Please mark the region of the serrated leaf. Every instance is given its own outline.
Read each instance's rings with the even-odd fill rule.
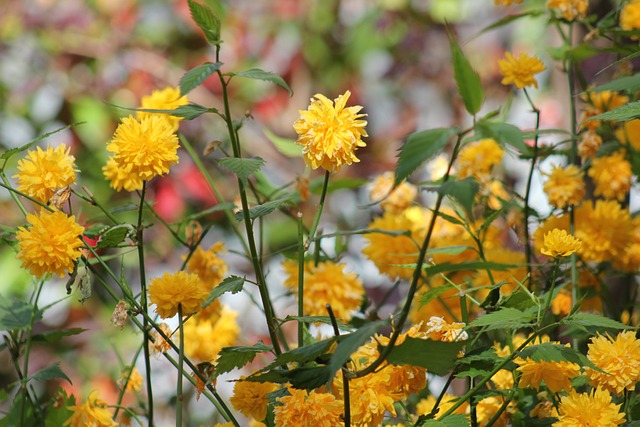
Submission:
[[[470,421],[467,415],[459,414],[451,414],[441,419],[435,420],[426,420],[421,426],[428,427],[470,427]]]
[[[263,159],[259,157],[247,158],[242,158],[228,157],[226,158],[221,158],[217,160],[218,163],[235,174],[240,178],[244,185],[247,185],[248,178],[254,175],[265,163]]]
[[[613,80],[603,84],[590,89],[590,92],[613,91],[615,92],[620,91],[624,91],[632,94],[640,91],[640,73],[629,76],[624,76]]]
[[[301,389],[312,390],[325,385],[333,378],[329,366],[318,366],[302,367],[289,370],[278,369],[274,369],[262,374],[249,376],[245,380],[259,382],[271,382],[281,384],[290,383],[294,388]]]
[[[28,149],[32,146],[40,141],[45,139],[55,134],[84,123],[85,122],[78,122],[55,130],[42,135],[36,138],[21,146],[8,150],[4,152],[0,155],[0,159],[8,159],[15,154],[23,151]]]
[[[351,354],[355,352],[360,346],[364,344],[377,332],[379,328],[388,323],[387,321],[375,321],[366,324],[362,327],[347,335],[343,335],[339,337],[339,342],[334,353],[331,357],[329,365],[331,372],[330,377],[332,378],[338,370],[340,370],[350,358]]]
[[[273,83],[283,88],[292,96],[293,92],[289,86],[282,77],[274,73],[265,71],[261,69],[257,68],[253,68],[248,70],[234,73],[230,74],[233,75],[253,79],[268,81]]]
[[[312,361],[326,353],[331,346],[338,338],[334,337],[332,338],[320,341],[297,348],[284,353],[280,354],[272,364],[273,367],[285,365],[289,363],[295,362],[301,365]]]
[[[272,346],[264,344],[262,341],[260,341],[252,346],[239,346],[225,347],[221,349],[217,359],[214,371],[214,376],[218,376],[224,373],[232,371],[233,369],[240,368],[253,361],[257,354],[273,350]]]
[[[563,319],[563,323],[570,325],[577,325],[585,327],[590,327],[614,329],[618,330],[625,329],[635,329],[633,327],[603,316],[590,313],[576,313]]]
[[[215,45],[221,44],[220,33],[221,25],[220,20],[212,9],[205,5],[202,5],[191,0],[189,0],[188,3],[193,20],[204,33],[205,37],[210,44]]]
[[[26,382],[31,380],[40,381],[44,381],[61,378],[69,382],[69,384],[73,384],[69,378],[60,368],[60,364],[56,362],[56,364],[49,366],[38,371],[24,380]]]
[[[474,201],[480,187],[477,181],[471,177],[469,177],[461,180],[447,181],[435,190],[440,194],[450,196],[459,202],[464,208],[469,216],[472,214]]]
[[[34,335],[31,340],[38,341],[43,341],[49,343],[55,343],[59,341],[64,337],[77,335],[87,330],[83,328],[69,328],[71,329],[66,329],[50,331]]]
[[[409,177],[419,166],[443,151],[449,140],[453,136],[457,133],[457,128],[440,128],[416,132],[410,134],[402,146],[399,151],[397,164],[395,170],[395,186],[399,185],[402,181]]]
[[[421,294],[418,300],[418,309],[422,308],[425,305],[439,297],[442,294],[450,290],[455,288],[453,285],[447,284],[446,285],[438,286],[430,289]]]
[[[183,96],[187,94],[200,85],[210,76],[218,70],[223,65],[220,61],[215,63],[207,62],[186,72],[179,81],[180,94]]]
[[[466,109],[471,115],[475,115],[480,109],[484,99],[484,95],[480,77],[477,72],[473,69],[471,65],[451,33],[448,33],[450,42],[452,57],[452,63],[454,72],[454,76],[458,90]]]
[[[32,314],[35,309],[35,307],[28,303],[20,300],[6,299],[4,297],[0,297],[0,331],[19,329],[25,329],[30,327]],[[34,322],[39,321],[42,317],[42,311],[38,309],[35,313]]]
[[[48,406],[44,427],[60,427],[69,419],[73,412],[67,408],[76,404],[74,396],[69,397],[64,389],[59,388],[55,395],[52,397],[51,402]]]
[[[231,292],[233,295],[241,291],[242,291],[246,278],[233,275],[226,278],[211,291],[209,295],[205,300],[202,305],[205,307],[212,303],[216,299],[226,292]]]
[[[509,307],[504,307],[499,310],[482,316],[468,324],[468,328],[478,327],[482,327],[488,330],[504,329],[507,330],[518,329],[526,326],[530,326],[535,317],[534,313],[521,311],[517,309]]]
[[[266,202],[263,204],[255,206],[249,209],[249,216],[251,220],[264,216],[270,213],[279,208],[291,200],[288,198],[282,198]],[[244,216],[242,210],[235,215],[236,220],[240,221],[244,220]]]
[[[492,122],[481,120],[476,124],[475,128],[479,135],[479,136],[493,139],[500,144],[504,146],[508,145],[513,147],[517,152],[523,155],[529,155],[532,151],[530,147],[524,143],[523,132],[517,127],[507,123]]]
[[[106,230],[104,230],[100,236],[95,248],[96,249],[106,248],[111,247],[115,247],[121,243],[129,236],[135,234],[135,228],[130,224],[120,224],[115,226],[111,227]]]
[[[387,360],[391,363],[397,365],[409,365],[422,367],[427,369],[427,371],[436,375],[445,375],[452,370],[457,360],[457,356],[466,343],[462,341],[446,342],[408,337],[400,344],[395,346],[389,355]]]
[[[628,121],[633,119],[640,118],[640,101],[635,101],[624,105],[601,114],[591,117],[584,121],[597,120],[622,121]]]
[[[302,146],[295,143],[295,141],[277,136],[267,129],[263,129],[266,136],[274,145],[279,152],[287,157],[292,158],[297,158],[302,157]]]

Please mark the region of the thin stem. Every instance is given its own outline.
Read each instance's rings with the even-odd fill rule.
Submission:
[[[312,226],[310,230],[308,239],[305,245],[305,251],[308,250],[310,244],[312,240],[314,240],[317,229],[323,210],[327,193],[329,180],[330,176],[330,172],[327,170],[325,174],[321,196],[315,218]]]
[[[10,194],[14,201],[18,206],[24,216],[27,216],[27,211],[18,196],[17,196],[16,192],[12,187],[4,171],[4,164],[3,168],[0,172],[0,176],[2,179],[3,184],[0,184],[1,185],[8,190],[9,190]]]
[[[298,315],[301,319],[304,315],[304,269],[305,265],[304,254],[305,250],[303,240],[303,231],[302,212],[298,212],[297,216],[298,218],[298,246],[299,244],[298,253]],[[301,348],[304,344],[304,330],[306,325],[302,320],[298,320],[298,347]]]
[[[130,365],[130,368],[124,380],[120,386],[120,389],[113,417],[114,421],[117,416],[120,409],[120,406],[124,397],[126,390],[126,388],[130,380],[136,362],[144,346],[141,344],[136,351],[133,357],[133,359]],[[115,344],[111,344],[113,345],[115,351]],[[124,365],[124,361],[120,362]],[[117,356],[119,354],[116,352]]]
[[[179,243],[186,247],[189,246],[167,222],[159,215],[155,211],[150,204],[146,201],[144,201],[144,205],[153,216],[166,228]]]
[[[552,280],[550,290],[548,291],[548,295],[545,301],[545,305],[543,309],[542,314],[538,316],[538,324],[541,325],[544,318],[551,305],[551,302],[553,298],[553,293],[555,289],[556,283],[557,271],[558,273],[560,259],[555,257],[552,275]]]
[[[116,224],[116,225],[120,223],[117,218],[116,218],[110,213],[107,208],[101,204],[94,196],[87,187],[83,185],[82,187],[83,191],[88,195],[84,196],[71,188],[71,192],[79,198],[86,201],[90,204],[99,208],[112,223]]]
[[[178,370],[179,372],[177,382],[177,397],[176,420],[176,427],[182,427],[183,398],[183,386],[184,364],[184,327],[182,310],[182,306],[179,302],[178,307],[179,335],[179,351]]]
[[[350,413],[350,399],[349,382],[349,378],[347,374],[347,370],[343,367],[341,370],[343,379],[343,392],[344,414],[344,427],[350,427],[351,416]],[[330,305],[331,304],[326,304],[326,308],[328,312],[334,332],[336,337],[340,336],[340,333],[336,318]]]

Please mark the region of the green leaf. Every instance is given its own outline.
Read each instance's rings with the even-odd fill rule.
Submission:
[[[179,82],[180,92],[183,97],[195,88],[202,84],[205,80],[219,69],[223,65],[220,61],[215,63],[207,62],[190,70],[183,75]]]
[[[340,370],[350,358],[351,354],[355,352],[358,348],[367,342],[373,334],[377,332],[379,328],[388,323],[388,321],[376,321],[368,323],[355,331],[347,335],[343,335],[339,337],[339,342],[334,353],[331,358],[329,365],[331,370],[330,377],[332,378],[338,370]]]
[[[83,328],[72,328],[68,329],[55,330],[46,332],[34,335],[32,339],[35,341],[43,341],[49,343],[55,343],[59,341],[64,337],[77,335],[87,330]]]
[[[623,91],[634,94],[640,90],[640,72],[631,76],[626,76],[618,78],[603,84],[590,89],[591,92],[612,91]]]
[[[519,153],[523,155],[530,155],[532,150],[529,146],[525,144],[522,131],[517,127],[513,125],[505,123],[492,122],[481,120],[476,125],[476,130],[481,137],[490,138],[494,139],[500,144],[504,146],[510,145]]]
[[[36,310],[34,306],[26,302],[18,300],[10,300],[0,296],[0,331],[19,329],[26,329],[30,327],[32,314],[35,309],[34,323],[42,318],[42,310]]]
[[[38,371],[24,380],[27,382],[32,380],[39,381],[44,381],[61,378],[67,381],[71,384],[73,384],[69,378],[60,368],[60,364],[56,362],[56,364],[49,366]]]
[[[135,234],[135,228],[130,224],[121,224],[114,226],[107,229],[102,232],[95,248],[96,249],[106,248],[111,247],[117,247],[121,243],[127,238]]]
[[[312,390],[327,384],[333,377],[329,366],[324,365],[322,366],[316,366],[302,367],[289,370],[277,369],[271,370],[265,373],[257,375],[251,375],[245,379],[249,381],[262,382],[271,382],[280,384],[289,383],[295,388],[300,389]]]
[[[232,292],[230,293],[235,294],[242,291],[246,278],[233,275],[226,278],[212,290],[208,296],[203,303],[203,307],[206,307],[223,294],[227,292]]]
[[[635,329],[633,327],[603,316],[589,313],[576,313],[563,319],[563,323],[573,326],[573,325],[577,325],[585,327],[590,327],[614,329],[618,330],[625,329]]]
[[[508,307],[504,307],[499,310],[482,316],[468,324],[468,328],[479,327],[483,327],[487,330],[506,329],[504,330],[518,329],[526,326],[530,326],[535,317],[534,313],[528,312],[524,312],[514,308]]]
[[[439,286],[432,288],[421,294],[418,300],[418,309],[422,308],[425,305],[439,297],[442,294],[450,290],[455,288],[453,285],[447,284],[445,285]]]
[[[187,120],[192,120],[206,113],[211,112],[217,112],[216,108],[208,108],[194,103],[190,103],[185,105],[180,106],[175,109],[145,109],[141,108],[135,109],[131,109],[125,108],[126,110],[130,110],[148,113],[157,114],[167,114],[176,117],[181,117]],[[117,108],[123,108],[122,106]]]
[[[596,366],[584,355],[568,346],[548,342],[529,346],[528,346],[521,350],[519,356],[523,358],[531,358],[533,361],[538,362],[545,361],[550,362],[557,361],[561,362],[563,361],[575,363],[581,366],[587,366],[602,372],[602,370]]]
[[[486,32],[496,29],[500,28],[522,18],[527,17],[534,17],[539,16],[545,13],[543,10],[532,10],[521,13],[511,14],[504,17],[486,27],[483,28],[479,33],[474,36],[474,38]]]
[[[470,246],[458,245],[460,246],[450,246],[430,249],[427,251],[427,255],[435,255],[439,254],[448,255],[457,255],[461,253],[473,248]]]
[[[271,365],[272,367],[285,365],[289,363],[295,362],[301,365],[313,361],[327,352],[331,346],[338,338],[334,337],[332,338],[320,341],[297,348],[279,355]]]
[[[289,86],[284,80],[283,78],[276,74],[271,72],[268,72],[258,68],[253,68],[248,70],[229,74],[246,78],[267,81],[271,82],[283,88],[292,96],[293,92]]]
[[[265,135],[274,145],[279,152],[287,157],[292,158],[297,158],[302,157],[302,146],[296,144],[294,140],[283,138],[276,135],[267,129],[264,129],[263,131]]]
[[[464,346],[466,342],[462,341],[447,342],[407,337],[402,344],[396,345],[392,350],[388,357],[388,362],[397,365],[411,365],[426,368],[428,372],[438,375],[445,375],[451,371],[457,360],[457,355]]]
[[[265,163],[263,159],[259,157],[247,158],[242,158],[229,157],[217,159],[218,163],[238,176],[246,187],[248,178],[254,175]]]
[[[283,319],[282,319],[281,323],[286,323],[292,321],[298,321],[306,323],[321,323],[329,325],[333,325],[333,320],[328,316],[296,316],[288,315]],[[339,320],[335,320],[337,324],[340,329],[347,329],[347,325]]]
[[[208,6],[197,3],[195,1],[189,0],[188,3],[193,20],[204,33],[206,40],[213,45],[218,45],[221,43],[220,34],[221,25],[220,20],[213,10],[208,7]]]
[[[443,151],[450,138],[457,133],[457,128],[440,128],[436,129],[415,132],[409,135],[409,136],[399,151],[398,160],[395,171],[395,187],[408,177],[424,162],[430,159]]]
[[[474,70],[455,39],[452,34],[448,31],[452,55],[452,61],[455,79],[457,87],[466,109],[471,115],[475,115],[480,109],[484,99],[484,95],[480,77],[476,71]]]
[[[425,427],[470,427],[470,421],[467,415],[459,414],[451,414],[441,419],[437,420],[429,419],[422,424],[421,425]]]
[[[21,146],[8,150],[4,152],[0,155],[0,159],[4,160],[8,159],[15,154],[19,152],[25,151],[38,142],[47,138],[55,134],[66,130],[84,123],[84,122],[77,122],[64,127],[55,130],[42,135],[36,138]]]
[[[268,214],[279,208],[291,200],[288,198],[282,198],[263,203],[263,204],[255,206],[249,209],[249,216],[251,220],[255,219]],[[242,211],[236,213],[236,220],[240,221],[244,220],[244,216]]]
[[[597,120],[622,121],[628,121],[633,119],[640,118],[640,101],[635,101],[624,105],[601,114],[591,117],[584,121]]]
[[[218,376],[224,373],[230,372],[234,369],[242,367],[253,360],[257,354],[273,350],[272,346],[264,344],[262,341],[260,341],[252,346],[235,346],[222,348],[218,356],[214,372],[214,376]]]
[[[469,216],[472,214],[474,201],[480,187],[477,181],[471,177],[460,180],[448,181],[442,184],[436,191],[440,194],[450,196],[459,202],[464,208]]]
[[[72,396],[69,397],[64,389],[60,388],[52,398],[47,410],[44,427],[60,427],[69,419],[73,412],[67,407],[76,405],[75,398]]]
[[[500,305],[504,307],[508,307],[517,309],[523,311],[532,307],[536,305],[535,296],[533,296],[533,300],[531,295],[524,291],[519,289],[512,293],[508,295]]]

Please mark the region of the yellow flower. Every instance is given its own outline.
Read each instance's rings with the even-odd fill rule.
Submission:
[[[547,0],[547,7],[560,14],[562,18],[568,21],[572,21],[578,19],[582,19],[586,17],[588,6],[588,0]]]
[[[380,201],[381,206],[384,211],[391,211],[395,213],[399,213],[410,206],[417,196],[417,187],[410,183],[405,181],[401,183],[392,191],[394,180],[394,176],[393,172],[385,172],[374,179],[370,186],[370,200],[374,202]]]
[[[332,102],[322,94],[315,95],[306,111],[300,110],[300,117],[294,124],[294,128],[298,135],[297,144],[302,145],[305,162],[314,169],[321,167],[330,172],[337,172],[345,164],[349,165],[360,160],[353,154],[359,147],[367,146],[360,138],[368,136],[365,130],[367,122],[359,119],[367,115],[359,113],[361,106],[345,107],[351,93],[347,91]]]
[[[478,425],[481,427],[485,427],[494,416],[501,408],[504,402],[503,398],[495,396],[491,396],[481,400],[476,407]],[[513,412],[513,404],[511,402],[498,418],[495,423],[491,424],[494,427],[505,427],[509,426],[509,421],[511,417],[511,412]]]
[[[122,372],[117,382],[119,387],[122,388],[128,376],[128,380],[126,386],[126,391],[134,391],[138,392],[142,389],[143,379],[140,373],[136,367],[126,367]]]
[[[587,174],[594,180],[595,186],[594,195],[598,196],[602,196],[607,199],[615,199],[623,201],[630,189],[632,176],[631,164],[626,160],[624,152],[618,151],[609,156],[605,156],[593,159],[592,164]]]
[[[532,387],[538,390],[543,381],[549,390],[553,392],[557,392],[571,389],[571,378],[578,376],[580,373],[580,366],[572,362],[560,361],[541,361],[537,362],[529,358],[523,359],[518,357],[513,360],[518,366],[517,371],[521,373],[520,380],[518,384],[519,388]]]
[[[112,419],[112,414],[106,407],[106,403],[98,397],[98,391],[93,390],[90,394],[87,400],[83,405],[71,406],[67,408],[73,412],[70,418],[65,421],[64,426],[77,427],[85,427],[89,426],[94,427],[115,427],[116,423]]]
[[[505,58],[498,61],[500,72],[503,78],[500,82],[504,85],[509,85],[513,84],[519,89],[530,86],[539,87],[534,75],[545,70],[546,68],[540,59],[535,56],[532,57],[522,52],[516,59],[510,52],[505,52]]]
[[[625,5],[620,14],[620,26],[623,30],[628,31],[634,30],[640,28],[640,0],[632,0]]]
[[[636,272],[640,267],[640,217],[636,216],[633,220],[633,227],[628,233],[631,240],[625,251],[613,260],[614,268],[629,272]]]
[[[468,339],[468,335],[466,331],[464,331],[465,323],[447,323],[443,317],[432,316],[429,321],[425,326],[426,330],[425,334],[430,340],[449,342],[460,341],[464,341]]]
[[[558,166],[553,166],[551,173],[547,174],[548,178],[544,185],[544,190],[547,195],[550,204],[558,208],[563,209],[571,205],[578,205],[582,200],[586,192],[584,180],[583,181],[584,174],[576,165],[569,165],[565,168]]]
[[[578,154],[583,160],[589,158],[593,158],[601,147],[603,143],[602,138],[594,131],[589,130],[581,135],[581,139],[578,148]]]
[[[60,277],[64,277],[65,273],[74,269],[74,263],[82,254],[79,248],[84,244],[80,238],[85,228],[76,223],[74,216],[68,216],[63,212],[57,211],[51,212],[43,210],[36,214],[27,214],[26,220],[30,223],[30,227],[19,227],[16,236],[18,243],[19,251],[16,258],[22,261],[22,267],[27,269],[34,276],[41,278],[46,274],[56,274]]]
[[[495,386],[496,389],[501,390],[505,390],[513,388],[514,384],[514,373],[506,369],[502,369],[492,376],[491,381]]]
[[[622,144],[631,145],[636,151],[640,151],[640,119],[636,119],[625,122],[621,128],[617,129],[614,133],[616,137]]]
[[[421,399],[416,405],[416,411],[417,415],[426,415],[430,414],[434,407],[436,402],[436,397],[430,395],[425,399]],[[438,407],[438,409],[435,415],[442,414],[446,412],[455,404],[458,397],[447,393],[445,393]],[[457,408],[453,413],[458,414],[466,414],[469,409],[469,402],[465,402]]]
[[[156,304],[155,312],[164,319],[172,317],[178,313],[178,306],[182,305],[182,315],[185,316],[195,313],[202,309],[202,303],[209,294],[203,287],[199,277],[195,274],[180,271],[176,273],[171,274],[167,272],[162,277],[151,280],[148,290],[150,304]]]
[[[342,419],[344,406],[343,401],[336,399],[331,393],[324,393],[288,388],[290,395],[278,398],[274,410],[276,427],[336,427],[345,425]]]
[[[215,359],[223,347],[231,346],[236,344],[240,331],[237,321],[238,313],[232,309],[222,306],[219,316],[203,316],[204,312],[200,312],[184,323],[185,347],[185,353],[190,357],[202,361],[210,361]]]
[[[186,267],[187,271],[198,275],[207,290],[211,290],[223,280],[228,271],[228,267],[226,262],[217,255],[226,251],[224,243],[218,242],[205,251],[199,245],[195,250],[187,262]],[[185,255],[182,259],[186,259]]]
[[[566,257],[576,252],[579,252],[582,246],[582,242],[566,232],[566,231],[555,228],[544,235],[544,244],[540,252],[545,255],[556,258],[561,257]]]
[[[497,5],[501,5],[508,6],[512,4],[518,4],[522,3],[523,0],[494,0],[494,4]]]
[[[216,427],[234,427],[234,424],[231,422],[227,422],[225,423],[217,423],[213,426]]]
[[[614,427],[622,424],[625,420],[625,415],[620,410],[621,404],[614,404],[611,400],[611,395],[607,390],[597,389],[590,393],[584,393],[578,394],[575,390],[571,390],[569,394],[562,397],[558,408],[559,414],[558,421],[552,424],[552,427],[590,427],[594,426],[603,427]]]
[[[640,341],[636,337],[635,331],[625,331],[618,334],[614,339],[607,334],[593,337],[588,346],[587,358],[604,372],[598,371],[588,367],[585,368],[585,374],[590,380],[592,386],[601,388],[617,395],[622,395],[625,390],[634,390],[636,385],[640,380]]]
[[[600,114],[622,106],[628,103],[629,99],[627,96],[614,91],[605,90],[603,91],[591,91],[587,94],[583,94],[581,98],[589,103],[593,107],[596,114]]]
[[[468,144],[460,151],[457,161],[457,164],[459,169],[458,178],[465,178],[471,176],[481,178],[488,175],[493,167],[501,162],[505,151],[500,147],[494,139],[482,139]]]
[[[122,119],[115,132],[112,140],[107,146],[108,151],[114,153],[112,157],[115,163],[108,163],[103,169],[106,178],[112,180],[111,187],[118,189],[127,185],[137,190],[142,189],[142,181],[149,181],[155,177],[167,174],[170,166],[178,163],[177,151],[179,146],[178,139],[169,123],[157,114],[137,120],[131,116]]]
[[[233,396],[229,399],[235,409],[247,417],[251,417],[257,420],[264,420],[266,416],[268,403],[267,394],[276,390],[277,386],[273,383],[265,382],[265,383],[245,381],[240,380],[235,383],[234,387]]]
[[[154,90],[151,95],[142,97],[141,102],[141,109],[173,110],[181,106],[188,104],[188,100],[186,96],[181,97],[179,88],[167,87],[161,90]],[[179,123],[182,119],[181,117],[171,116],[167,114],[157,113],[150,113],[139,111],[136,114],[136,118],[140,120],[145,117],[156,115],[169,123],[173,132],[178,131]]]
[[[316,266],[312,260],[304,265],[304,298],[303,302],[305,314],[313,316],[327,316],[326,304],[330,304],[333,311],[337,318],[347,322],[352,319],[353,312],[360,307],[364,293],[364,288],[356,273],[344,273],[345,264],[337,264],[331,261],[321,262]],[[294,260],[287,260],[283,264],[287,277],[284,284],[294,295],[298,296],[298,263]]]
[[[571,311],[572,307],[572,296],[570,291],[566,289],[561,289],[553,299],[551,305],[551,310],[554,315],[564,316],[568,315]]]
[[[29,150],[25,158],[18,161],[18,173],[12,177],[17,179],[17,189],[31,197],[43,203],[47,203],[56,191],[75,183],[76,173],[74,166],[75,158],[70,154],[70,148],[64,145],[58,145],[56,148],[48,147],[45,151],[38,147],[34,150]]]

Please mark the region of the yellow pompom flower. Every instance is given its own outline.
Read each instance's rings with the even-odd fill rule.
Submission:
[[[187,262],[186,267],[187,271],[198,275],[207,290],[211,290],[223,280],[228,271],[228,266],[226,262],[217,255],[226,251],[226,250],[223,242],[218,242],[205,251],[199,245],[195,250]],[[185,255],[182,259],[186,259]]]
[[[558,409],[559,414],[558,420],[552,424],[552,427],[590,427],[594,426],[603,427],[615,427],[620,425],[625,422],[625,414],[619,410],[623,404],[614,404],[608,391],[601,389],[596,389],[591,393],[578,393],[572,389],[569,394],[562,397]]]
[[[142,189],[142,181],[149,181],[155,177],[167,174],[170,167],[178,163],[177,151],[179,146],[178,139],[169,123],[157,114],[137,120],[131,116],[124,118],[118,126],[111,141],[107,146],[107,150],[112,153],[115,164],[109,164],[102,169],[107,178],[112,180],[111,187],[119,189],[120,185],[128,182],[130,187],[135,186],[134,190]],[[127,178],[128,174],[132,178]],[[117,182],[112,181],[116,178]]]
[[[522,388],[529,387],[539,389],[543,381],[549,390],[555,393],[564,390],[571,390],[571,379],[580,374],[580,365],[571,362],[561,361],[541,361],[537,362],[530,358],[523,359],[518,357],[513,360],[518,366],[517,370],[521,375],[518,387]]]
[[[625,122],[621,127],[617,129],[614,133],[616,137],[622,144],[631,145],[636,151],[640,151],[640,119],[636,119]]]
[[[577,19],[585,19],[588,8],[588,0],[547,0],[547,7],[560,15],[564,19],[567,21],[573,21]]]
[[[471,176],[481,178],[488,175],[493,167],[501,162],[504,154],[504,150],[500,146],[495,140],[490,139],[483,139],[469,143],[460,152],[457,161],[457,165],[459,170],[458,175],[459,178],[465,178]]]
[[[585,367],[585,374],[590,380],[592,386],[601,388],[619,396],[624,394],[625,390],[631,391],[635,389],[636,384],[640,381],[640,341],[636,337],[636,331],[623,331],[613,338],[607,334],[593,337],[588,345],[587,358],[603,371]]]
[[[360,160],[353,154],[359,147],[367,146],[360,138],[368,136],[365,129],[367,121],[359,119],[367,114],[359,114],[361,106],[345,107],[351,93],[347,91],[333,102],[320,93],[315,95],[306,111],[300,110],[300,117],[293,126],[298,135],[297,144],[303,146],[303,153],[306,164],[315,169],[319,167],[331,172],[338,172],[343,165],[349,165]]]
[[[636,29],[640,29],[640,0],[632,0],[626,4],[620,13],[620,26],[623,30],[627,31],[631,31]]]
[[[110,181],[110,187],[118,191],[124,189],[127,191],[135,191],[142,188],[143,181],[138,174],[133,171],[127,172],[126,168],[121,168],[112,155],[107,161],[106,165],[102,168],[103,174],[108,181]]]
[[[361,304],[364,293],[364,288],[356,273],[344,273],[345,264],[338,264],[331,261],[321,262],[316,265],[311,261],[304,264],[304,288],[303,303],[305,315],[316,316],[327,316],[326,304],[330,304],[333,311],[337,318],[346,322],[350,321],[354,312]],[[294,295],[298,296],[298,263],[294,259],[283,262],[284,269],[288,276],[284,284]]]
[[[374,179],[370,186],[370,200],[374,202],[380,201],[380,205],[384,211],[390,211],[395,213],[399,213],[410,206],[418,195],[417,187],[410,183],[405,181],[401,183],[392,191],[394,183],[394,176],[393,172],[385,172]]]
[[[629,102],[629,98],[627,96],[615,91],[603,90],[605,91],[591,91],[587,94],[583,94],[581,98],[589,103],[593,108],[595,113],[599,114],[621,107]]]
[[[552,171],[547,175],[548,179],[545,183],[543,187],[551,205],[561,209],[563,209],[571,205],[578,205],[582,200],[586,192],[584,180],[583,181],[584,174],[576,165],[569,165],[564,168],[560,166],[553,166]]]
[[[275,384],[268,382],[263,383],[239,380],[234,384],[233,396],[229,399],[234,408],[245,416],[254,418],[256,420],[264,420],[266,416],[268,402],[267,395],[278,388]]]
[[[162,276],[151,280],[148,290],[150,304],[156,304],[155,312],[164,319],[170,318],[174,316],[178,313],[178,306],[181,305],[182,309],[182,315],[185,316],[195,313],[202,309],[202,302],[206,299],[209,294],[202,285],[199,277],[195,274],[180,271],[176,273],[166,273]]]
[[[123,387],[126,380],[126,391],[133,391],[138,392],[142,390],[143,379],[138,369],[134,366],[133,368],[127,367],[122,371],[120,377],[117,382],[118,386],[121,388]]]
[[[290,395],[278,398],[274,410],[276,427],[336,427],[345,425],[342,419],[344,406],[342,401],[335,398],[332,394],[296,389],[290,387],[288,390]]]
[[[56,147],[47,147],[46,151],[37,146],[35,150],[29,150],[24,159],[19,160],[17,168],[19,172],[12,177],[17,179],[17,189],[31,197],[43,203],[47,203],[57,190],[61,189],[75,183],[76,174],[74,156],[70,155],[70,148],[64,145],[59,145]]]
[[[220,351],[223,347],[231,346],[236,344],[240,331],[237,321],[238,313],[235,311],[225,306],[219,306],[219,313],[215,315],[208,313],[208,308],[214,305],[212,304],[204,310],[198,313],[190,319],[184,324],[185,346],[185,353],[188,357],[196,359],[200,361],[211,361],[217,358]]]
[[[95,390],[90,393],[87,402],[81,405],[66,407],[73,412],[70,418],[65,421],[64,426],[77,427],[85,427],[89,426],[94,427],[116,427],[116,422],[112,420],[112,415],[110,411],[106,409],[107,405],[103,400],[98,397],[98,391]]]
[[[513,84],[519,89],[530,86],[539,87],[534,75],[545,70],[545,66],[539,58],[522,53],[516,58],[509,52],[505,52],[505,58],[498,61],[500,72],[503,77],[501,81],[502,85],[509,85]]]
[[[188,100],[186,96],[180,96],[180,92],[179,88],[171,87],[167,87],[161,90],[154,90],[151,95],[142,97],[141,102],[141,109],[173,110],[181,106],[188,104]],[[158,113],[151,113],[139,111],[136,114],[136,118],[140,120],[145,117],[156,115],[169,123],[174,133],[179,129],[179,123],[183,118],[166,114]]]
[[[589,130],[581,135],[580,143],[578,145],[578,154],[583,159],[594,158],[603,143],[602,139],[595,131]]]
[[[80,248],[84,244],[80,238],[85,228],[76,223],[74,216],[67,216],[64,212],[58,211],[51,212],[43,210],[35,214],[27,214],[26,218],[30,225],[26,227],[20,227],[16,233],[19,250],[16,258],[22,261],[22,267],[28,270],[33,275],[40,278],[47,274],[55,274],[63,278],[65,273],[74,269],[74,262],[79,259],[82,254]]]
[[[609,156],[605,156],[593,159],[592,164],[587,174],[593,179],[595,186],[594,195],[603,197],[607,199],[616,199],[620,201],[624,200],[630,189],[631,181],[633,175],[630,162],[626,160],[624,152],[618,151]]]
[[[544,235],[544,242],[540,252],[545,255],[556,258],[569,256],[574,253],[579,251],[582,247],[582,242],[574,237],[573,235],[567,233],[566,230],[555,228]]]

